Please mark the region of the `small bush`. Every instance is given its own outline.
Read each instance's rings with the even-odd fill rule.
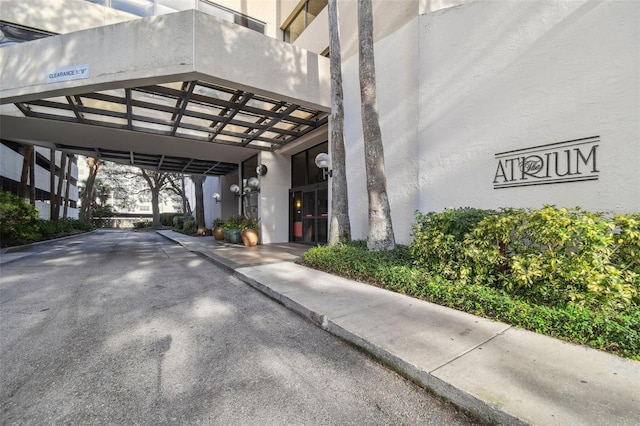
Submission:
[[[144,221],[139,221],[133,222],[133,225],[134,229],[139,230],[141,230],[152,227],[152,222],[150,221],[146,221],[142,220]]]
[[[410,248],[417,265],[426,267],[448,278],[458,278],[463,257],[464,240],[468,233],[472,232],[478,223],[485,218],[497,214],[492,210],[484,210],[466,207],[468,208],[448,209],[441,213],[432,213],[423,214],[416,211],[416,221],[412,227],[414,238]]]
[[[76,219],[70,219],[61,219],[57,221],[53,221],[38,219],[38,225],[39,233],[43,239],[49,239],[73,234],[79,231],[84,232],[89,231],[94,228],[89,224],[80,221]]]
[[[182,231],[182,230],[184,226],[184,217],[181,215],[177,215],[179,216],[174,216],[172,219],[172,226],[174,229]]]
[[[445,306],[504,322],[546,335],[607,351],[633,359],[640,360],[640,311],[636,307],[617,310],[604,306],[589,307],[570,304],[550,306],[538,303],[523,296],[509,293],[506,289],[472,282],[472,280],[455,280],[447,279],[421,266],[417,266],[409,248],[398,245],[397,250],[374,252],[368,251],[364,242],[359,241],[339,246],[320,246],[309,249],[300,260],[301,264],[351,279],[379,286]]]
[[[448,279],[493,286],[544,305],[569,304],[580,306],[608,306],[614,310],[640,304],[640,222],[638,214],[618,215],[612,219],[596,213],[547,206],[538,210],[506,209],[500,212],[462,209],[440,213],[416,214],[417,221],[413,228],[415,239],[411,245],[411,252],[415,257],[415,264]]]
[[[174,223],[176,217],[183,217],[182,213],[160,213],[160,221],[162,226],[171,227],[175,227]]]
[[[0,192],[0,237],[3,246],[21,244],[39,238],[38,219],[38,212],[36,208],[28,203],[23,199],[6,192]]]
[[[79,231],[88,231],[92,229],[91,225],[75,219],[61,219],[57,221],[53,221],[38,219],[38,212],[36,208],[32,206],[23,199],[15,196],[10,193],[0,192],[0,239],[3,246],[11,246],[30,243],[36,241],[64,236],[73,234]]]
[[[233,215],[225,221],[223,225],[222,225],[224,230],[237,229],[242,229],[243,227],[243,217],[235,215]]]
[[[191,217],[188,217],[184,222],[183,228],[182,230],[185,234],[189,235],[193,235],[197,232],[197,228],[195,219]]]

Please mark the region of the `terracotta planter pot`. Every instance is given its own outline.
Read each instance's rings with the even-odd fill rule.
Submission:
[[[259,237],[258,232],[257,230],[253,229],[245,229],[242,233],[242,240],[244,245],[248,247],[257,245]]]
[[[223,229],[222,227],[215,227],[212,232],[212,234],[215,240],[224,240],[224,236]]]

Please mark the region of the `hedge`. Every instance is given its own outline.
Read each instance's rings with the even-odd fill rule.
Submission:
[[[497,211],[466,208],[426,214],[416,213],[413,244],[390,251],[370,252],[362,241],[338,246],[322,246],[309,249],[299,263],[344,277],[371,284],[568,341],[585,345],[640,361],[640,282],[640,214],[630,214],[606,216],[574,209],[563,209],[547,206],[540,210],[506,209]]]

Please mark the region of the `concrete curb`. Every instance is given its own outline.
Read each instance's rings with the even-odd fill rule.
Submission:
[[[234,276],[274,300],[331,334],[345,341],[358,348],[379,362],[421,387],[441,397],[474,416],[488,423],[519,426],[529,424],[497,408],[465,392],[396,356],[392,353],[341,327],[329,319],[324,314],[315,311],[296,301],[247,276],[241,272],[234,271]],[[220,264],[216,259],[206,256],[215,263]],[[220,265],[227,269],[226,265]]]
[[[341,327],[329,319],[324,314],[315,311],[300,303],[274,290],[268,286],[244,274],[215,256],[202,252],[188,249],[185,244],[166,235],[160,234],[167,239],[204,258],[215,264],[250,286],[331,334],[345,341],[366,353],[374,359],[417,385],[450,402],[471,415],[491,424],[515,425],[519,426],[529,424],[497,408],[496,407],[469,394],[396,356],[392,353]]]
[[[491,424],[521,425],[526,424],[622,424],[637,425],[640,411],[637,405],[640,373],[640,364],[586,347],[565,342],[500,323],[424,302],[304,267],[289,260],[261,263],[227,251],[216,253],[179,236],[166,235],[169,240],[223,268],[236,278],[326,331],[365,353],[381,364],[482,421]],[[427,328],[418,324],[430,324]]]
[[[96,232],[98,230],[97,229],[72,235],[46,240],[39,241],[23,245],[7,247],[0,250],[0,254],[11,253],[27,249],[36,246],[55,241],[59,241],[77,237],[80,236]]]

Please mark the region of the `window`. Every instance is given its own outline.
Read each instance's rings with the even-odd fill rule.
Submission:
[[[264,34],[266,24],[242,14],[218,5],[209,0],[84,0],[89,2],[120,10],[129,13],[142,17],[146,17],[171,13],[183,10],[196,9],[226,21],[234,23]]]
[[[205,0],[199,0],[198,5],[198,9],[211,15],[230,22],[240,25],[258,32],[264,34],[265,28],[265,24],[262,22],[249,17],[245,15],[223,7]]]
[[[285,42],[293,43],[300,35],[311,23],[317,16],[328,4],[328,0],[306,0],[299,6],[285,22],[282,29],[284,33],[283,36]]]
[[[254,218],[258,218],[258,192],[251,189],[248,185],[249,178],[257,177],[256,169],[258,164],[258,157],[256,155],[243,162],[241,166],[242,176],[242,215]]]
[[[54,35],[54,33],[34,29],[3,21],[0,21],[0,47],[3,47],[19,43],[40,39]]]
[[[328,143],[325,142],[314,147],[296,154],[292,156],[292,188],[321,183],[324,181],[322,170],[315,165],[315,158],[319,153],[328,152]]]

